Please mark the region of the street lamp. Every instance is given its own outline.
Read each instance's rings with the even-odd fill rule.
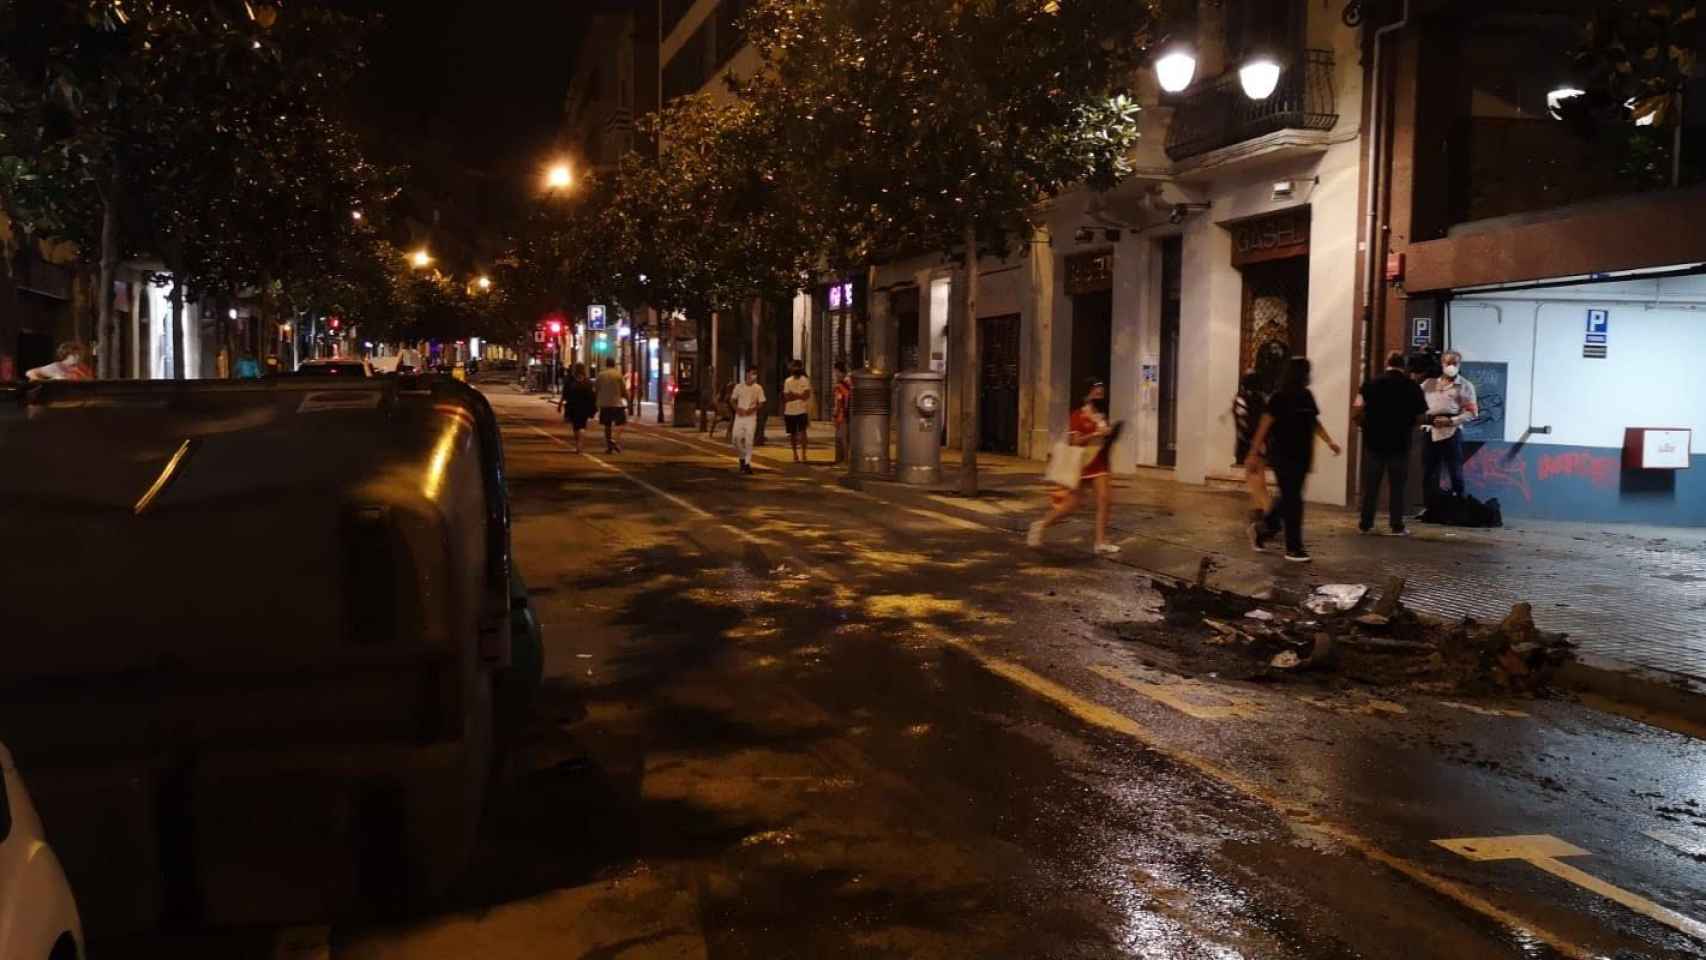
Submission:
[[[482,291],[489,291],[492,286],[492,282],[488,276],[481,275],[477,280],[475,285]]]
[[[1241,87],[1248,97],[1255,100],[1264,100],[1274,93],[1280,78],[1281,67],[1273,55],[1263,52],[1251,56],[1240,69],[1239,76]]]
[[[1196,58],[1188,45],[1181,43],[1175,43],[1165,48],[1161,56],[1154,61],[1154,67],[1161,90],[1170,93],[1179,93],[1188,88],[1193,78],[1197,65]]]
[[[432,258],[426,249],[423,248],[414,252],[411,256],[411,263],[417,269],[423,269],[431,264]]]
[[[1562,85],[1548,92],[1546,99],[1549,113],[1555,118],[1560,118],[1560,109],[1563,101],[1584,95],[1585,91],[1568,85]]]
[[[352,220],[359,222],[363,220],[364,216],[361,210],[357,209],[351,211]]]
[[[560,162],[551,166],[547,172],[545,182],[547,189],[557,191],[568,189],[572,184],[572,172],[567,162]]]

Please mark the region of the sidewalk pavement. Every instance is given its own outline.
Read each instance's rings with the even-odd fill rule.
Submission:
[[[1706,529],[1513,520],[1501,529],[1453,528],[1411,523],[1411,538],[1360,535],[1354,510],[1310,504],[1306,515],[1307,541],[1316,562],[1307,566],[1286,564],[1277,553],[1253,554],[1243,532],[1246,503],[1240,492],[1175,483],[1169,471],[1152,469],[1117,478],[1112,538],[1124,548],[1119,560],[1162,572],[1192,576],[1203,555],[1213,559],[1217,584],[1256,591],[1262,583],[1360,582],[1378,589],[1390,575],[1405,578],[1404,602],[1414,609],[1441,618],[1502,619],[1514,602],[1528,601],[1541,628],[1568,633],[1586,655],[1706,682]],[[981,496],[972,501],[953,493],[959,453],[943,450],[944,484],[932,491],[882,483],[897,495],[927,498],[933,507],[956,509],[1017,532],[1043,511],[1048,490],[1041,463],[984,453],[979,455]],[[1054,544],[1088,542],[1088,510],[1049,533]],[[757,457],[794,470],[785,435],[774,429]],[[814,462],[827,464],[834,443],[832,426],[814,422],[811,432]]]

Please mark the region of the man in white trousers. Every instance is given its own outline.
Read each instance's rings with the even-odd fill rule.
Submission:
[[[767,399],[764,389],[758,382],[758,371],[750,367],[746,372],[745,381],[732,391],[732,403],[735,415],[731,434],[731,438],[740,459],[740,471],[744,474],[752,474],[751,460],[759,413]]]

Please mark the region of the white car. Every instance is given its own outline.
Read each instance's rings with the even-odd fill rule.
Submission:
[[[42,826],[7,749],[0,744],[0,840],[0,960],[83,960],[84,948],[82,929],[75,902],[59,861],[44,839]]]

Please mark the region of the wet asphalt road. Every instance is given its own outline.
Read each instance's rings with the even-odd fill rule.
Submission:
[[[622,455],[574,456],[542,399],[492,391],[506,432],[517,557],[545,626],[548,678],[541,723],[515,758],[516,775],[497,798],[483,855],[450,912],[408,924],[333,930],[333,957],[1205,957],[1680,957],[1706,954],[1706,762],[1700,742],[1557,701],[1466,701],[1437,694],[1232,684],[1169,673],[1164,655],[1119,638],[1119,626],[1151,620],[1159,599],[1139,570],[1087,557],[1081,521],[1040,553],[967,513],[882,484],[850,491],[825,468],[772,468],[741,478],[725,447],[688,432],[630,428]],[[1585,853],[1551,861],[1473,860],[1436,840],[1544,835],[1513,852],[1528,855],[1560,840]]]

